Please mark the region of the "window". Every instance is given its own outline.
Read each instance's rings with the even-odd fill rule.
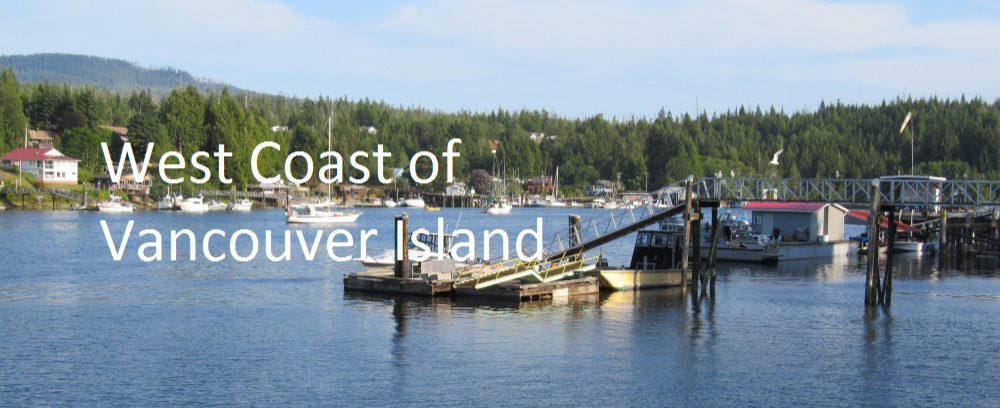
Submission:
[[[652,244],[655,248],[656,247],[662,248],[666,246],[667,242],[667,234],[656,234],[653,236],[653,240]]]
[[[636,246],[639,247],[645,247],[649,245],[650,239],[650,234],[646,233],[640,233],[637,237]]]

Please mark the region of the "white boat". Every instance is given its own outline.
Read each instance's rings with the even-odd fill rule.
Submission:
[[[123,213],[135,211],[135,207],[116,196],[111,196],[108,201],[103,202],[96,205],[98,211],[109,213]]]
[[[194,197],[189,197],[182,201],[177,205],[180,211],[184,212],[197,213],[201,213],[209,211],[209,206],[206,204],[201,196]]]
[[[491,204],[484,208],[484,212],[491,215],[507,215],[511,213],[512,207],[508,202],[504,201],[498,201]]]
[[[287,223],[298,224],[325,224],[354,223],[361,214],[361,211],[334,211],[329,207],[314,205],[307,205],[305,214],[293,210],[289,210],[286,218]]]
[[[228,209],[228,205],[226,203],[216,200],[209,200],[208,204],[207,202],[209,212],[210,211],[219,211]]]
[[[421,197],[418,196],[413,198],[403,200],[403,204],[407,207],[412,208],[424,208],[426,205],[424,201]]]
[[[286,212],[286,222],[292,224],[329,224],[354,223],[361,214],[361,211],[333,211],[334,207],[332,201],[332,189],[328,183],[328,196],[326,202],[319,204],[305,205],[306,213],[300,213],[289,207]],[[328,149],[332,150],[332,114],[328,121]],[[328,165],[330,164],[330,160],[328,156]]]
[[[716,260],[722,262],[736,262],[765,263],[778,262],[781,256],[779,242],[769,236],[752,232],[749,220],[737,217],[730,213],[725,213],[720,216],[719,223],[719,240],[716,246]],[[711,223],[704,223],[704,228],[701,232],[701,257],[708,260],[711,243]],[[683,229],[683,220],[673,217],[672,221]]]
[[[389,208],[394,208],[398,206],[397,202],[391,199],[384,199],[382,203],[384,207]]]
[[[525,207],[538,208],[543,208],[548,206],[549,202],[544,199],[536,197],[537,198],[529,198],[526,202]]]
[[[923,249],[924,243],[918,241],[910,240],[896,240],[893,244],[893,253],[912,253],[921,254]]]
[[[427,246],[430,250],[426,251],[416,246],[414,242],[410,242],[408,253],[408,257],[412,260],[421,259],[425,257],[428,259],[437,259],[439,253],[438,250],[439,234],[425,233],[417,235],[415,240]],[[392,249],[373,256],[367,256],[358,261],[368,268],[382,268],[394,266],[395,260],[395,253]],[[451,247],[454,241],[455,235],[451,234],[444,234],[444,248],[441,250],[445,257],[450,257],[450,253]],[[461,262],[456,261],[455,265],[459,268],[467,265]]]
[[[227,206],[229,211],[251,211],[253,203],[248,199],[244,198],[236,202],[231,203]]]
[[[177,209],[177,203],[183,200],[183,198],[180,194],[172,195],[168,193],[168,194],[161,199],[158,203],[158,210],[173,210]]]

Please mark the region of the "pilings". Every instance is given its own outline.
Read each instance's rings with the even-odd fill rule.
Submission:
[[[865,294],[865,305],[876,305],[878,300],[878,295],[880,286],[879,281],[879,270],[878,266],[879,252],[879,219],[880,213],[879,198],[879,187],[878,182],[874,182],[872,186],[872,201],[870,210],[869,225],[868,261],[866,277]]]
[[[684,222],[684,233],[683,240],[682,257],[681,261],[682,265],[681,284],[682,290],[686,290],[688,285],[689,261],[689,254],[691,242],[691,221],[692,215],[691,211],[692,205],[692,201],[693,185],[692,180],[688,179],[686,183],[685,205]]]
[[[718,206],[712,208],[711,233],[711,242],[708,261],[708,272],[711,288],[714,296],[714,289],[716,281],[716,252],[718,240],[719,228],[719,217],[718,213],[719,211]],[[706,283],[703,277],[703,292]]]
[[[893,269],[893,258],[892,254],[894,249],[897,226],[896,216],[894,214],[894,210],[890,209],[889,213],[887,234],[888,248],[885,270],[885,277],[884,282],[879,293],[879,302],[887,306],[891,304],[892,283]],[[877,267],[877,258],[875,263]]]
[[[393,271],[393,277],[401,279],[408,279],[412,277],[412,266],[408,255],[409,241],[408,216],[405,214],[395,216],[396,240],[396,256]]]

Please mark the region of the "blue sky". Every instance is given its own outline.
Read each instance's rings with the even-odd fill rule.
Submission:
[[[776,107],[786,111],[815,110],[820,100],[875,104],[898,96],[981,97],[993,101],[1000,93],[1000,2],[983,0],[923,1],[767,0],[581,1],[555,0],[459,0],[352,2],[235,0],[65,1],[40,0],[0,3],[0,54],[67,52],[125,59],[149,66],[171,66],[254,90],[300,96],[332,95],[383,100],[392,104],[444,110],[542,109],[573,118],[602,113],[607,116],[654,115],[662,108],[675,112],[722,112],[744,106]]]

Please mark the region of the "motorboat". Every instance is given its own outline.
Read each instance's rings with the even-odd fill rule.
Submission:
[[[108,200],[97,204],[96,207],[99,212],[112,213],[129,213],[135,211],[135,207],[129,203],[116,196],[111,196]]]
[[[158,203],[158,210],[177,210],[177,202],[183,201],[183,196],[179,195],[181,194],[172,195],[168,193],[168,194],[161,199]]]
[[[211,211],[216,211],[227,210],[229,206],[229,205],[221,201],[215,200],[209,200],[207,204],[208,206],[208,210]]]
[[[513,206],[504,200],[499,201],[493,202],[488,205],[484,208],[484,213],[492,215],[506,215],[510,214]]]
[[[417,196],[415,197],[403,200],[404,207],[413,208],[424,208],[426,205],[424,201],[421,197]]]
[[[387,208],[394,208],[398,206],[398,203],[392,199],[386,199],[382,201],[383,206]]]
[[[201,213],[209,211],[209,205],[204,202],[203,197],[199,196],[189,197],[185,199],[177,204],[178,207],[181,212],[197,213]]]
[[[253,203],[248,199],[245,198],[238,201],[228,204],[228,211],[251,211]]]

